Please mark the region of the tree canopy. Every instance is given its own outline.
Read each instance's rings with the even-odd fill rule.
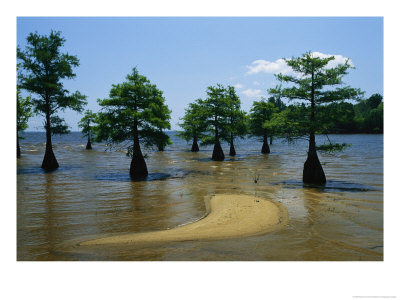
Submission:
[[[16,91],[17,109],[16,108],[17,116],[17,157],[21,157],[21,152],[19,142],[20,137],[19,136],[19,132],[21,132],[27,129],[28,128],[28,124],[27,124],[29,119],[32,115],[32,107],[31,96],[28,96],[24,98],[21,94],[20,83],[21,76],[18,72],[17,83],[17,87]]]
[[[228,99],[229,103],[228,108],[228,117],[226,129],[228,136],[224,135],[224,139],[229,143],[230,147],[230,151],[229,155],[232,156],[236,155],[234,144],[234,138],[242,138],[246,135],[247,131],[247,119],[246,114],[241,108],[241,102],[239,98],[236,93],[235,88],[229,85],[226,90],[226,95]]]
[[[282,83],[290,84],[290,86],[283,89],[281,85],[269,90],[269,94],[291,100],[305,101],[310,110],[308,125],[305,125],[309,135],[309,146],[308,157],[305,163],[303,173],[303,182],[308,183],[325,184],[326,178],[316,152],[315,135],[316,129],[322,125],[317,123],[316,112],[316,106],[338,101],[349,100],[359,100],[363,94],[360,89],[353,88],[349,86],[343,86],[343,76],[348,74],[348,70],[354,68],[347,59],[344,64],[339,64],[335,67],[327,68],[328,63],[334,60],[334,56],[323,58],[315,56],[309,51],[300,57],[289,59],[285,59],[286,64],[292,69],[295,75],[291,75],[275,74],[276,78]],[[328,87],[334,87],[332,90]],[[333,148],[337,147],[333,144]]]
[[[160,142],[165,144],[168,140],[162,135],[166,134],[159,131],[170,127],[169,119],[170,113],[161,91],[144,76],[139,74],[137,69],[133,68],[132,72],[126,76],[126,81],[119,84],[113,84],[109,94],[109,98],[103,99],[99,99],[98,102],[102,109],[98,114],[96,130],[96,140],[100,141],[104,139],[111,148],[115,146],[121,146],[126,147],[128,151],[128,155],[132,157],[130,172],[131,177],[135,179],[146,177],[148,173],[146,164],[140,147],[140,143],[147,147],[155,146],[159,146]]]
[[[249,121],[249,131],[250,135],[264,138],[263,139],[263,144],[261,152],[265,154],[270,153],[270,149],[268,145],[268,133],[270,129],[272,131],[273,127],[269,125],[269,127],[265,125],[272,117],[274,113],[278,112],[278,109],[273,103],[265,101],[265,99],[261,99],[260,101],[254,101],[251,110],[250,108]]]
[[[178,125],[184,130],[179,132],[178,132],[177,136],[187,141],[193,140],[191,152],[198,152],[199,150],[198,141],[202,139],[204,136],[205,129],[205,125],[203,119],[203,114],[204,116],[202,101],[201,99],[196,99],[194,102],[190,103],[185,110],[185,116],[180,120],[184,121]]]
[[[231,100],[227,97],[225,88],[220,83],[215,86],[209,86],[207,89],[207,94],[208,96],[205,100],[201,101],[204,125],[205,131],[202,140],[202,144],[207,145],[214,144],[214,147],[212,157],[213,160],[222,161],[225,157],[220,142],[221,139],[226,140],[229,138],[229,131],[228,131],[230,108],[229,110]]]
[[[64,80],[73,78],[77,75],[73,72],[73,68],[79,66],[79,61],[77,57],[66,53],[61,53],[61,49],[66,41],[59,32],[51,31],[50,35],[40,35],[37,33],[30,33],[27,38],[27,45],[24,51],[17,47],[17,57],[23,70],[21,74],[21,88],[33,94],[32,99],[33,109],[35,113],[45,117],[46,143],[46,151],[42,166],[46,170],[53,170],[58,168],[58,163],[53,153],[51,139],[51,134],[59,134],[68,133],[68,127],[63,119],[56,114],[61,110],[70,109],[81,112],[86,104],[86,97],[78,91],[71,93],[64,87]]]
[[[82,118],[78,123],[78,127],[82,129],[81,130],[82,134],[88,138],[86,149],[92,149],[91,142],[93,131],[93,127],[95,126],[97,115],[90,110],[86,110],[83,117]]]

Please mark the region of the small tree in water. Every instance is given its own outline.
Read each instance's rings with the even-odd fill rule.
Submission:
[[[103,108],[98,114],[96,130],[96,140],[100,141],[104,139],[111,148],[117,145],[127,146],[128,151],[128,155],[132,157],[130,168],[130,175],[132,179],[140,179],[145,178],[148,174],[147,166],[141,150],[140,143],[142,143],[146,146],[160,146],[160,129],[170,128],[168,120],[169,114],[159,113],[165,110],[165,101],[160,90],[154,85],[144,76],[139,74],[138,70],[134,68],[131,74],[128,74],[124,83],[112,85],[108,99],[98,100],[99,105]]]
[[[59,165],[53,152],[51,136],[54,134],[63,134],[69,132],[64,120],[55,114],[60,110],[64,110],[68,108],[81,112],[86,102],[86,97],[78,92],[71,94],[64,87],[62,80],[67,79],[73,79],[76,75],[71,68],[79,66],[79,59],[75,56],[61,53],[60,49],[64,44],[66,40],[60,36],[60,32],[51,31],[49,36],[41,35],[34,33],[29,34],[25,51],[17,49],[17,57],[21,62],[21,66],[26,72],[22,74],[21,83],[21,87],[39,97],[32,97],[33,108],[35,113],[44,116],[45,120],[46,140],[46,149],[44,158],[41,167],[48,171],[57,169]]]
[[[203,108],[201,99],[197,99],[194,103],[189,103],[189,107],[185,109],[185,115],[181,120],[184,122],[178,125],[184,130],[180,132],[176,135],[187,141],[193,140],[191,150],[193,152],[198,152],[199,150],[198,141],[204,137],[204,132],[205,130],[204,125]]]
[[[268,143],[268,128],[263,125],[270,120],[275,112],[277,112],[277,109],[273,103],[267,102],[263,98],[259,101],[254,101],[252,107],[250,111],[249,120],[249,131],[252,136],[257,136],[263,138],[263,143],[261,153],[266,154],[270,153],[270,149]]]
[[[343,84],[342,77],[348,73],[348,69],[353,68],[349,63],[349,59],[344,63],[331,68],[327,68],[328,63],[334,60],[334,56],[323,58],[314,56],[311,52],[307,52],[301,57],[289,59],[285,59],[287,65],[291,67],[297,76],[279,74],[275,75],[280,82],[293,84],[285,89],[280,86],[269,90],[271,94],[291,100],[295,100],[306,101],[310,108],[310,116],[308,125],[309,139],[309,145],[308,156],[303,168],[303,183],[325,184],[326,180],[325,174],[323,170],[317,155],[317,147],[315,141],[315,134],[317,127],[315,114],[316,110],[316,106],[336,101],[341,101],[351,99],[358,99],[362,94],[361,90],[352,88],[348,86],[338,87]],[[328,86],[338,86],[337,88],[329,91]],[[333,148],[339,146],[337,145],[332,145]]]
[[[21,81],[21,75],[19,71],[18,70],[18,65],[17,68],[17,92],[16,96],[17,104],[17,152],[17,158],[21,157],[21,152],[19,142],[20,137],[19,136],[19,132],[21,132],[28,128],[27,122],[32,115],[32,107],[31,96],[26,96],[28,97],[24,98],[21,96],[21,90],[20,86],[21,84],[20,79]]]
[[[214,144],[212,156],[212,160],[217,161],[223,161],[225,157],[220,143],[220,139],[227,140],[228,136],[227,134],[230,100],[227,96],[225,88],[219,84],[216,86],[211,86],[207,88],[208,99],[201,101],[203,116],[204,126],[206,129],[205,134],[202,140],[202,144]]]
[[[78,127],[82,129],[82,134],[88,138],[87,144],[86,147],[87,150],[91,150],[92,146],[91,141],[93,133],[93,127],[96,121],[96,115],[94,112],[93,114],[91,110],[86,110],[83,118],[79,121],[78,126]]]
[[[224,138],[226,139],[230,146],[230,150],[229,155],[234,157],[236,154],[234,144],[234,140],[236,137],[243,138],[247,132],[246,121],[246,113],[240,109],[241,102],[239,98],[236,94],[234,87],[228,86],[226,91],[227,97],[229,101],[228,112],[228,122],[227,126],[228,136]]]
[[[170,121],[171,115],[171,111],[165,103],[165,101],[160,90],[158,96],[154,100],[155,104],[151,106],[152,112],[155,116],[154,121],[156,128],[157,126],[157,131],[154,135],[158,151],[164,151],[165,147],[172,144],[169,136],[163,131],[171,129]],[[150,132],[150,137],[152,134]]]

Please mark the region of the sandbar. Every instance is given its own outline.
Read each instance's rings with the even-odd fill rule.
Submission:
[[[184,241],[190,241],[213,240],[261,235],[285,227],[288,223],[288,214],[286,208],[281,203],[252,196],[239,194],[217,194],[206,199],[206,213],[205,217],[195,222],[170,229],[157,231],[119,235],[89,240],[78,243],[76,246],[90,246],[99,245],[122,244],[162,243]]]

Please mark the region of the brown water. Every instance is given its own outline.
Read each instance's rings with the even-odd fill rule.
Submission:
[[[128,175],[130,159],[122,152],[104,152],[104,145],[94,144],[94,151],[85,150],[85,142],[79,133],[54,138],[54,151],[61,167],[55,172],[45,173],[40,168],[44,153],[44,133],[27,133],[21,143],[23,156],[17,162],[17,260],[245,260],[383,260],[383,135],[332,135],[330,140],[351,143],[352,147],[337,155],[319,155],[328,179],[325,188],[307,187],[301,183],[302,166],[306,158],[306,142],[290,145],[276,140],[271,147],[271,155],[260,155],[261,143],[251,138],[237,143],[238,156],[221,162],[211,162],[211,147],[204,148],[198,153],[189,152],[190,146],[173,136],[174,144],[162,152],[144,151],[148,156],[149,181],[131,182]],[[204,197],[215,193],[246,194],[279,201],[286,207],[289,213],[289,225],[284,229],[260,236],[214,241],[188,241],[139,247],[127,246],[106,246],[96,247],[84,252],[66,252],[60,246],[69,241],[80,240],[107,235],[161,230],[192,222],[202,217],[205,212]]]

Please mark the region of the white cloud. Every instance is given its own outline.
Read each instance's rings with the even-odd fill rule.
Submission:
[[[273,62],[268,61],[260,59],[261,60],[254,60],[251,64],[246,66],[248,70],[245,75],[257,74],[262,72],[267,73],[277,74],[278,73],[295,75],[291,68],[286,63],[284,59],[279,59]],[[326,58],[332,56],[336,58],[327,64],[326,68],[331,68],[335,67],[339,64],[344,64],[348,58],[338,54],[334,55],[330,54],[326,54],[319,52],[312,52],[312,56],[315,57]],[[350,59],[348,64],[353,65]]]
[[[253,85],[257,85],[256,86],[260,85],[260,82],[256,81],[253,81]]]
[[[312,52],[312,56],[315,57],[325,58],[329,57],[334,56],[335,59],[329,62],[326,67],[327,69],[335,67],[340,64],[344,64],[348,58],[345,57],[341,55],[324,54],[319,52]],[[352,61],[349,59],[348,63],[352,66],[353,66]]]
[[[236,84],[232,86],[236,88],[236,89],[240,89],[243,88],[243,85],[239,83]]]
[[[247,65],[248,70],[246,73],[246,75],[256,74],[261,72],[266,73],[281,73],[285,74],[291,72],[291,69],[286,63],[283,59],[279,59],[274,62],[272,62],[264,60],[259,60],[253,61],[251,65]]]
[[[258,89],[248,89],[243,91],[242,90],[242,94],[243,94],[248,97],[251,98],[256,98],[264,96],[262,94],[262,90]]]

